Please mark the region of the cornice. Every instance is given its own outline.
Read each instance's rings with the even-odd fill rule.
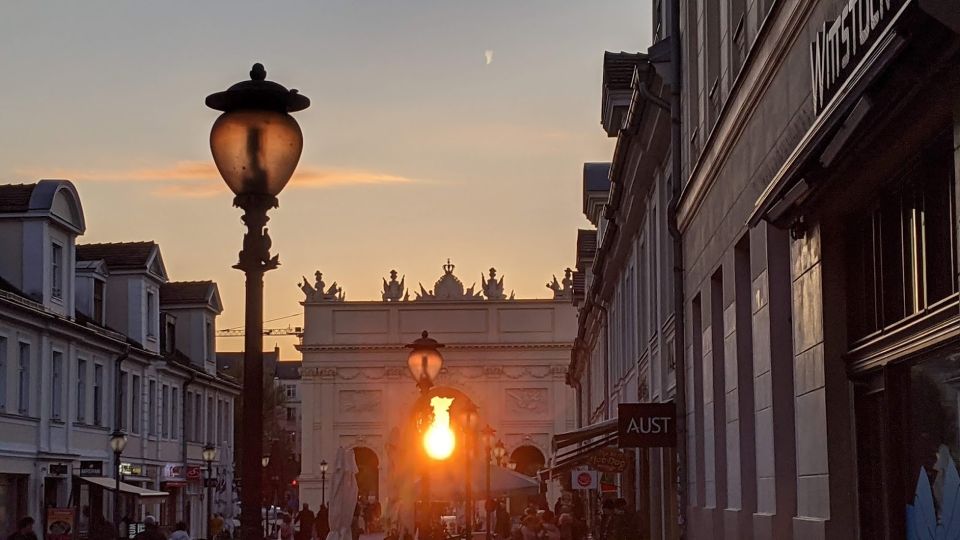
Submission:
[[[760,46],[751,49],[743,68],[736,79],[730,97],[725,104],[718,120],[711,132],[683,190],[677,210],[678,226],[681,232],[685,231],[713,184],[726,160],[739,140],[773,78],[779,71],[797,39],[802,34],[816,2],[776,2],[755,43],[761,42]]]
[[[476,350],[564,350],[573,348],[573,342],[550,342],[548,343],[484,343],[462,344],[445,344],[443,351]],[[299,352],[392,352],[403,351],[407,349],[405,345],[383,344],[359,345],[331,345],[309,344],[294,345]]]

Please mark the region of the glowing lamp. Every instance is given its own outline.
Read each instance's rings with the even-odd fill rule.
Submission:
[[[126,433],[120,430],[116,430],[111,434],[110,443],[110,447],[114,454],[120,455],[124,450],[127,443],[127,437]]]
[[[443,363],[443,358],[438,349],[444,346],[428,336],[428,331],[423,331],[420,338],[406,346],[412,350],[408,356],[408,367],[413,378],[423,392],[430,388],[441,370]]]

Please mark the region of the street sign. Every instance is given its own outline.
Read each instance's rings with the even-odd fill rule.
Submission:
[[[677,437],[676,422],[677,416],[675,402],[665,403],[631,403],[618,405],[618,441],[621,448],[637,447],[642,448],[675,447]]]
[[[586,490],[587,489],[596,489],[598,486],[598,472],[591,470],[572,470],[571,484],[574,489]]]

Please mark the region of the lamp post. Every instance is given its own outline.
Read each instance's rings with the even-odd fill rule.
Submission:
[[[250,80],[237,83],[225,91],[209,95],[205,101],[208,107],[223,112],[214,123],[210,135],[210,145],[213,157],[220,174],[235,195],[234,205],[245,211],[242,220],[247,228],[236,268],[243,271],[246,277],[243,390],[244,402],[242,423],[244,427],[241,472],[243,480],[241,518],[241,528],[244,540],[251,540],[259,534],[262,481],[259,464],[262,453],[263,421],[260,405],[263,398],[263,273],[279,266],[278,257],[270,255],[271,241],[266,228],[268,210],[278,206],[277,196],[292,176],[300,157],[304,140],[299,125],[289,114],[307,108],[310,103],[308,98],[267,79],[264,67],[257,62],[250,71]]]
[[[467,401],[460,410],[459,417],[460,423],[462,427],[464,438],[464,457],[466,474],[465,485],[465,529],[467,540],[472,539],[473,519],[474,510],[473,505],[472,478],[472,457],[473,447],[472,443],[473,435],[476,431],[479,418],[477,407],[474,403]]]
[[[502,440],[498,440],[493,448],[493,455],[496,462],[499,466],[503,466],[505,456],[507,452],[504,444]]]
[[[325,487],[326,475],[328,468],[328,463],[323,459],[320,464],[321,479],[322,485],[322,499],[321,506],[325,506]]]
[[[207,502],[206,506],[207,522],[207,536],[208,540],[213,540],[211,524],[212,520],[212,492],[210,479],[212,478],[212,463],[215,461],[217,452],[216,447],[209,443],[202,448],[202,459],[206,465],[205,486],[207,493]]]
[[[119,506],[121,475],[121,456],[127,443],[127,434],[118,428],[111,433],[110,446],[114,456],[115,488],[113,507],[113,519],[114,525],[119,532],[120,520],[120,510]]]
[[[491,514],[493,511],[492,506],[490,470],[491,452],[494,441],[495,431],[491,426],[486,425],[481,432],[484,444],[484,458],[486,463],[485,486],[486,499],[485,503],[486,517],[486,540],[492,540],[492,523]]]
[[[262,518],[262,522],[263,536],[265,538],[269,536],[269,532],[268,528],[269,524],[269,508],[268,506]],[[271,457],[269,453],[265,453],[261,458],[261,462],[263,469],[263,475],[267,475],[267,468],[269,464]],[[261,507],[263,506],[262,501],[266,498],[261,496]]]
[[[422,395],[426,395],[442,368],[443,358],[438,350],[444,346],[430,337],[425,329],[419,338],[405,346],[411,350],[408,356],[408,368]],[[429,477],[425,459],[421,479],[421,502],[424,509],[424,518],[421,523],[422,530],[420,535],[429,534],[432,527],[430,505],[430,496]],[[424,411],[417,411],[419,415]]]

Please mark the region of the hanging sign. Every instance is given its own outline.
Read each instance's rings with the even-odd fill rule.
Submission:
[[[85,460],[80,462],[80,469],[79,473],[81,477],[99,477],[103,476],[103,461],[87,461]]]
[[[598,472],[593,470],[575,470],[571,472],[571,485],[573,489],[587,490],[588,489],[597,489],[598,485]]]
[[[143,466],[139,464],[134,464],[130,463],[122,462],[120,466],[120,471],[122,475],[129,476],[143,476]]]
[[[642,448],[675,447],[677,438],[676,423],[677,414],[675,405],[672,401],[665,403],[635,403],[618,405],[618,441],[621,448],[635,447]]]
[[[836,20],[825,22],[810,46],[811,72],[813,90],[814,112],[819,115],[870,48],[886,30],[906,0],[850,0],[845,2]]]
[[[69,467],[67,464],[50,464],[48,471],[49,476],[58,477],[63,477],[68,475],[68,471]]]
[[[70,540],[74,532],[75,512],[75,508],[58,508],[50,507],[46,509],[46,520],[47,526],[45,536],[47,540]]]
[[[617,473],[623,472],[626,468],[627,464],[627,459],[622,451],[614,448],[603,448],[590,455],[588,462],[592,467],[602,472]]]

